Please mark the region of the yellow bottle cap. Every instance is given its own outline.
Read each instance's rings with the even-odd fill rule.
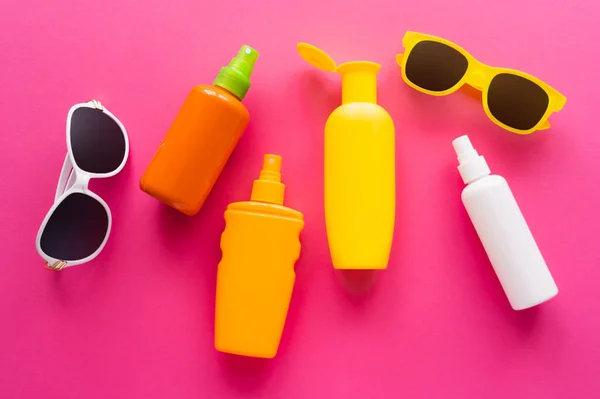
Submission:
[[[336,72],[342,75],[342,102],[345,104],[353,102],[365,102],[376,103],[376,76],[381,67],[379,64],[366,61],[357,61],[344,63],[338,66],[332,58],[322,50],[312,45],[305,43],[300,43],[296,45],[299,54],[305,61],[321,70],[328,72]]]
[[[254,181],[251,200],[254,201],[283,205],[285,185],[281,183],[281,175],[280,171],[282,158],[280,156],[272,154],[265,154],[262,170],[259,179]]]
[[[326,72],[337,72],[337,66],[334,60],[327,54],[322,50],[314,46],[307,43],[299,43],[297,46],[297,50],[301,57],[310,64]]]

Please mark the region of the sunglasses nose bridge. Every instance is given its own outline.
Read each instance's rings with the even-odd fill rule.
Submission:
[[[474,68],[470,68],[467,78],[467,83],[471,86],[481,91],[484,86],[486,82],[487,78],[485,71],[480,68],[476,67]]]
[[[87,189],[91,177],[89,174],[85,173],[78,173],[76,177],[76,180],[73,186],[74,189]]]

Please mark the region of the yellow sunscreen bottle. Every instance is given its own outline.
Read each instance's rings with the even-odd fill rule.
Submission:
[[[393,122],[388,112],[376,103],[377,83],[376,75],[380,69],[380,64],[360,61],[344,63],[338,66],[325,52],[309,44],[301,43],[297,47],[299,54],[310,64],[326,72],[336,72],[342,75],[342,105],[335,109],[329,117],[325,127],[324,181],[326,229],[333,264],[336,269],[383,269],[387,267],[393,236],[395,212],[395,142]]]

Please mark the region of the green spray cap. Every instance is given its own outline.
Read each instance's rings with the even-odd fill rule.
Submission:
[[[250,87],[251,83],[249,79],[252,73],[254,65],[259,55],[257,51],[249,46],[243,45],[236,56],[231,61],[228,66],[223,67],[220,71],[213,84],[213,85],[221,87],[227,90],[242,100]]]

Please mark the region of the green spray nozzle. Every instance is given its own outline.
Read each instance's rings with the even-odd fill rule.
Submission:
[[[243,99],[251,85],[250,78],[253,71],[253,67],[257,59],[259,54],[256,50],[249,46],[243,45],[236,56],[231,61],[228,66],[223,67],[220,71],[213,84],[213,85],[221,87],[229,91],[241,100]]]

